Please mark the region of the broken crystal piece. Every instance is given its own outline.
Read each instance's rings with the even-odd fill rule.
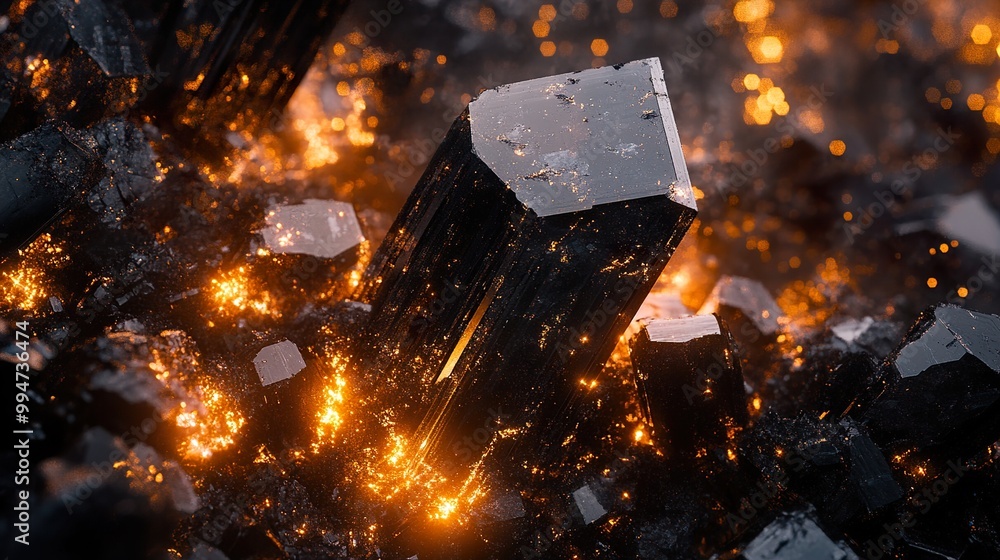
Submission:
[[[292,377],[306,367],[305,363],[296,345],[288,340],[265,347],[259,351],[253,361],[257,372],[263,385],[267,386]]]
[[[410,460],[468,465],[468,459],[451,461],[455,443],[482,427],[489,411],[503,410],[511,423],[543,430],[568,422],[561,410],[575,400],[580,376],[601,368],[697,213],[657,61],[652,59],[502,87],[481,96],[457,119],[371,263],[359,300],[372,303],[372,318],[361,337],[360,369],[378,378],[377,385],[398,400],[402,394],[420,403],[412,423],[422,422],[415,439],[428,444]],[[516,144],[538,148],[538,162],[526,168],[501,136]],[[542,450],[533,444],[533,453],[560,453],[557,435]],[[636,143],[626,157],[607,151],[625,141]],[[569,90],[581,105],[570,107],[556,96]],[[657,118],[642,120],[643,108],[656,108]],[[511,437],[503,445],[519,445]]]
[[[655,437],[662,445],[672,444],[682,451],[696,454],[705,447],[723,445],[731,428],[745,424],[747,417],[744,381],[732,338],[724,324],[713,314],[670,320],[654,319],[645,323],[639,334],[630,340],[631,354],[642,405],[653,425]]]
[[[874,512],[902,498],[903,494],[902,490],[892,477],[892,473],[886,460],[882,453],[870,438],[855,425],[848,424],[850,471],[851,481],[868,512]]]
[[[107,5],[101,0],[59,0],[63,15],[68,24],[69,32],[73,39],[100,67],[108,77],[133,77],[150,75],[150,69],[143,55],[142,48],[132,29],[132,25],[127,16],[117,5]]]
[[[1000,317],[969,311],[953,305],[942,305],[925,311],[910,330],[900,347],[889,357],[890,367],[886,387],[866,416],[874,436],[885,444],[926,446],[937,445],[957,446],[967,450],[994,442],[1000,434]]]
[[[76,195],[97,183],[103,175],[104,167],[85,137],[68,125],[48,123],[0,147],[0,230],[0,262],[35,238],[50,223],[69,208]]]
[[[700,310],[698,314],[719,313],[733,326],[738,322],[731,319],[730,314],[741,315],[750,321],[763,336],[773,336],[781,329],[778,319],[783,313],[767,289],[759,281],[737,276],[723,276],[718,282]]]
[[[572,493],[575,504],[585,524],[589,525],[604,516],[607,512],[589,485],[580,488]]]
[[[834,542],[819,526],[816,522],[803,512],[783,515],[764,528],[758,536],[743,550],[741,558],[748,560],[858,560],[858,556],[845,544]]]
[[[266,218],[267,227],[261,231],[265,243],[273,252],[280,253],[306,254],[321,258],[334,258],[365,240],[352,205],[348,203],[311,199],[295,205],[280,205],[269,211]]]

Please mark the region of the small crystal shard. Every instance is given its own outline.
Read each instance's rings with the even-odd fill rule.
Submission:
[[[263,385],[267,386],[292,377],[306,367],[305,363],[296,345],[287,339],[283,341],[266,347],[260,350],[253,361],[257,372]]]
[[[778,319],[783,313],[767,289],[759,281],[737,276],[724,276],[718,282],[700,310],[698,314],[719,313],[734,327],[739,322],[730,319],[730,314],[744,317],[764,336],[774,336],[780,329]]]
[[[649,320],[631,341],[631,353],[642,405],[653,425],[656,438],[666,444],[668,440],[683,451],[694,453],[707,446],[724,445],[729,429],[746,423],[747,415],[744,382],[739,362],[734,351],[734,341],[725,326],[716,315],[702,315],[687,318],[666,320],[658,319]]]
[[[589,485],[574,491],[572,495],[576,506],[585,524],[589,525],[604,516],[607,512]]]
[[[349,203],[310,199],[296,205],[281,205],[269,211],[266,218],[267,226],[262,232],[265,243],[274,253],[285,253],[306,254],[321,258],[334,258],[365,240],[353,208]]]
[[[959,446],[968,449],[994,442],[1000,434],[1000,317],[969,311],[953,305],[943,305],[926,310],[913,326],[901,345],[889,358],[890,365],[887,384],[866,417],[874,436],[888,444],[928,446],[935,445]]]
[[[821,529],[817,523],[803,512],[796,512],[789,515],[783,515],[769,525],[742,551],[741,559],[750,560],[858,560],[858,556],[845,544],[835,542]]]

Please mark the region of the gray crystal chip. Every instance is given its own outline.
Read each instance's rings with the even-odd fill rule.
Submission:
[[[768,336],[776,334],[780,328],[778,318],[783,314],[776,302],[764,286],[758,281],[743,277],[735,276],[723,276],[718,282],[710,295],[699,311],[699,314],[722,312],[725,317],[727,309],[741,314],[753,324],[761,334]]]
[[[476,153],[516,195],[518,199],[540,216],[577,212],[600,204],[657,195],[671,194],[688,207],[695,208],[676,126],[674,122],[659,60],[653,58],[616,66],[525,81],[483,92],[469,107],[472,136]]]
[[[833,541],[812,519],[802,512],[797,512],[793,514],[780,517],[764,528],[761,532],[743,551],[741,557],[746,560],[857,560],[858,556],[848,546]]]
[[[589,525],[604,516],[607,512],[593,491],[589,486],[585,486],[573,492],[573,499],[578,510],[583,519],[584,523]]]
[[[296,345],[290,341],[285,340],[279,343],[265,347],[254,358],[254,365],[263,385],[267,386],[292,377],[306,367],[305,363]]]
[[[956,306],[947,305],[936,308],[933,313],[934,319],[925,330],[904,346],[896,355],[893,362],[900,375],[905,378],[921,375],[933,366],[958,361],[967,355],[971,355],[1000,375],[1000,317],[968,311]]]
[[[266,244],[273,252],[280,253],[306,254],[321,258],[334,258],[362,242],[364,238],[352,205],[348,203],[310,199],[301,204],[287,205],[280,205],[270,210],[266,217],[267,227],[261,231]]]

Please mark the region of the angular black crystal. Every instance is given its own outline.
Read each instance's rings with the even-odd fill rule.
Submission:
[[[214,0],[179,1],[174,0],[163,16],[149,20],[156,28],[147,44],[151,66],[165,70],[163,77],[149,93],[147,106],[159,114],[174,118],[173,124],[194,130],[201,121],[227,124],[235,121],[240,114],[254,117],[245,120],[243,125],[274,125],[282,119],[281,112],[313,62],[317,52],[348,4],[348,0],[295,0],[283,2],[270,0],[222,1]]]
[[[740,559],[748,560],[857,560],[858,556],[845,543],[833,541],[811,517],[804,512],[800,511],[780,516],[769,525],[741,552]]]
[[[1000,317],[966,310],[955,305],[941,305],[923,312],[900,346],[889,358],[886,386],[865,418],[874,437],[883,444],[896,447],[917,446],[923,447],[940,445],[970,450],[995,442],[1000,436]]]
[[[639,334],[631,339],[631,354],[641,401],[654,430],[654,438],[663,445],[671,444],[683,452],[696,454],[707,447],[724,446],[731,429],[744,425],[747,419],[747,408],[743,377],[732,337],[723,322],[716,315],[701,315],[682,319],[655,319],[645,322]]]
[[[0,262],[34,238],[49,224],[69,208],[77,194],[90,188],[100,180],[105,169],[93,146],[84,135],[65,124],[49,123],[0,147],[0,231]]]
[[[371,263],[361,300],[372,303],[372,320],[361,336],[362,371],[377,376],[385,391],[425,401],[412,416],[424,419],[418,432],[424,455],[441,458],[451,454],[452,442],[481,427],[490,410],[504,410],[514,425],[544,426],[567,421],[558,411],[575,396],[579,377],[602,366],[695,216],[696,210],[658,60],[649,60],[528,81],[485,92],[455,122]],[[543,402],[550,419],[534,414]]]
[[[132,31],[131,23],[125,13],[116,6],[109,7],[101,0],[63,0],[59,2],[67,23],[70,36],[100,67],[108,77],[128,77],[145,76],[151,72],[142,52],[142,47]]]

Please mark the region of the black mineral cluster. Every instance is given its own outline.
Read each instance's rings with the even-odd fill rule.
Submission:
[[[0,453],[3,557],[202,560],[327,559],[449,559],[980,560],[1000,558],[1000,79],[1000,20],[991,1],[867,2],[507,0],[14,0],[0,5],[0,368],[14,384],[14,445]]]

